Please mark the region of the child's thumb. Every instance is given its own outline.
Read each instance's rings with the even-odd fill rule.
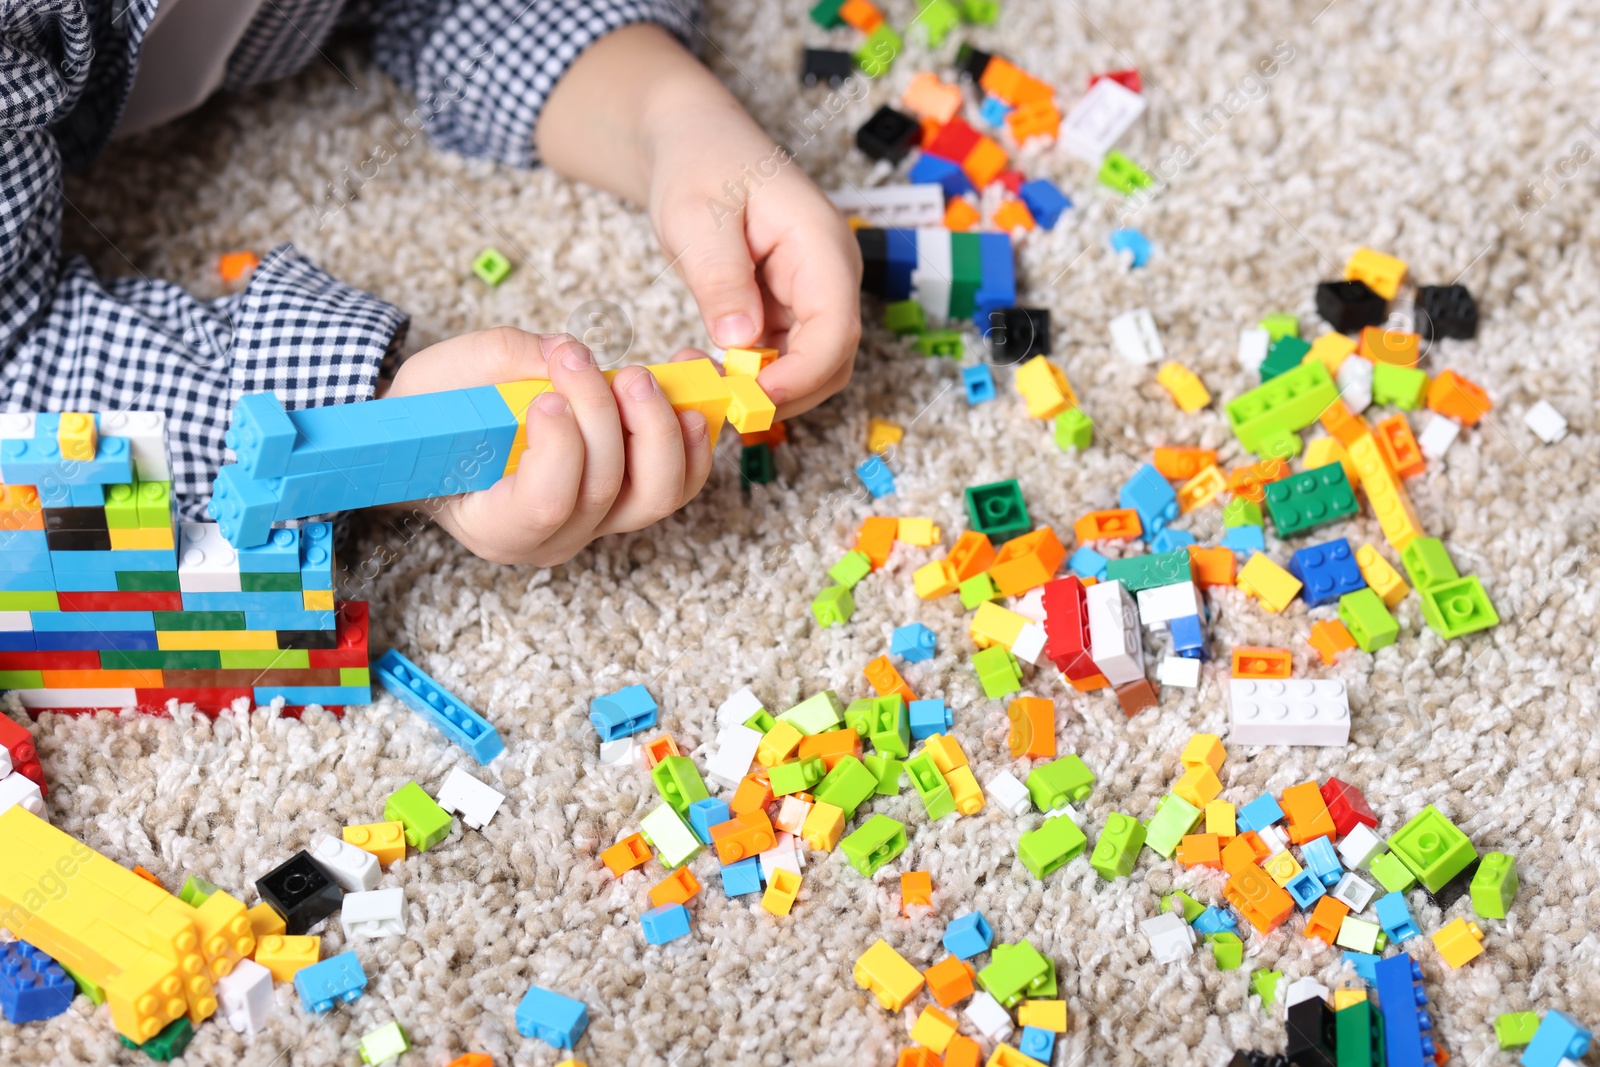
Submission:
[[[712,341],[721,348],[751,346],[760,339],[764,328],[762,298],[755,279],[755,267],[745,240],[742,225],[698,233],[680,256],[679,269],[695,298]]]

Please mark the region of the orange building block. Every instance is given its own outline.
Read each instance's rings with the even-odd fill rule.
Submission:
[[[775,843],[775,832],[764,810],[759,809],[741,814],[730,820],[710,828],[712,843],[722,864],[726,865],[771,849]]]
[[[165,887],[159,879],[152,873],[141,866],[136,865],[132,869],[132,873],[158,887],[164,889]]]
[[[1311,646],[1317,651],[1324,665],[1330,665],[1335,662],[1340,652],[1356,646],[1356,642],[1343,623],[1338,620],[1324,620],[1313,624],[1308,640]]]
[[[866,519],[858,530],[854,548],[868,556],[874,570],[879,569],[887,563],[898,533],[898,519],[894,517],[880,516],[873,516]]]
[[[1258,503],[1263,502],[1265,495],[1265,484],[1280,480],[1290,473],[1288,464],[1281,459],[1270,457],[1249,465],[1233,469],[1228,473],[1226,485],[1229,492]]]
[[[988,536],[979,532],[968,530],[959,536],[946,557],[958,581],[964,581],[988,570],[998,554]]]
[[[1237,571],[1237,556],[1227,547],[1204,547],[1191,545],[1187,546],[1190,556],[1192,580],[1202,586],[1215,586],[1234,585]]]
[[[1101,674],[1097,673],[1086,678],[1078,679],[1067,678],[1073,689],[1079,692],[1090,692],[1109,687],[1109,681]],[[1091,584],[1087,580],[1084,585]]]
[[[919,118],[936,122],[941,126],[948,123],[961,111],[964,100],[962,90],[957,86],[943,81],[934,73],[925,71],[913,77],[901,97],[906,108]]]
[[[1343,401],[1336,399],[1318,416],[1321,424],[1329,433],[1348,449],[1354,442],[1370,433],[1370,428],[1364,419],[1350,411]]]
[[[1294,900],[1260,868],[1253,865],[1234,872],[1224,886],[1224,899],[1260,933],[1269,933],[1285,922],[1294,910]]]
[[[955,956],[948,956],[923,973],[928,989],[936,1001],[943,1007],[949,1007],[974,994],[975,969],[969,963]]]
[[[753,772],[742,778],[733,798],[729,803],[731,813],[736,816],[763,809],[773,798],[770,782],[764,773]]]
[[[1295,844],[1302,844],[1320,836],[1336,834],[1336,829],[1316,780],[1285,788],[1279,802],[1287,818],[1287,830],[1290,841]]]
[[[1074,533],[1080,544],[1100,540],[1136,538],[1142,533],[1142,525],[1137,511],[1133,509],[1112,509],[1088,513],[1074,523]]]
[[[991,138],[982,136],[961,163],[962,168],[975,187],[980,190],[986,187],[1006,168],[1007,156],[1003,148]]]
[[[1021,697],[1011,702],[1006,712],[1011,724],[1008,740],[1008,747],[1013,758],[1054,758],[1057,754],[1055,710],[1053,701],[1049,698]]]
[[[1423,473],[1426,468],[1426,461],[1404,413],[1398,413],[1375,424],[1373,428],[1374,436],[1387,464],[1402,479]]]
[[[864,34],[869,34],[883,23],[884,19],[880,10],[869,0],[845,0],[838,12],[838,17],[848,25]]]
[[[980,84],[985,92],[1019,108],[1027,104],[1053,98],[1054,89],[998,55],[989,61],[980,79]]]
[[[1305,930],[1306,936],[1319,939],[1331,947],[1338,935],[1343,920],[1349,913],[1349,905],[1325,894],[1319,901],[1306,923]]]
[[[1234,837],[1222,850],[1221,857],[1224,870],[1231,874],[1256,866],[1268,856],[1269,851],[1264,841],[1254,831],[1248,831]]]
[[[901,874],[902,910],[913,906],[931,906],[932,882],[930,873],[923,871],[910,871]]]
[[[1223,866],[1221,855],[1221,842],[1218,834],[1191,834],[1182,838],[1176,852],[1177,860],[1186,868],[1203,866],[1221,870]]]
[[[863,748],[856,729],[844,728],[803,737],[798,747],[797,756],[802,761],[815,757],[821,757],[830,771],[838,761],[846,756],[860,757]]]
[[[1468,426],[1474,426],[1493,406],[1486,392],[1478,385],[1452,371],[1447,370],[1434,378],[1429,384],[1427,394],[1427,406],[1434,412],[1454,418]]]
[[[918,699],[888,657],[884,655],[869,662],[864,669],[865,676],[880,697],[898,693],[908,704]]]
[[[492,1057],[487,1054],[474,1052],[465,1054],[450,1062],[446,1067],[493,1067]]]
[[[1420,360],[1420,338],[1418,334],[1375,326],[1369,326],[1362,329],[1357,353],[1373,362],[1406,367],[1414,366]]]
[[[647,767],[653,768],[665,757],[682,755],[672,738],[668,735],[662,735],[643,746],[643,752]]]
[[[948,200],[944,216],[944,227],[954,232],[967,232],[980,223],[982,217],[979,210],[963,197],[954,197]]]
[[[1154,453],[1153,464],[1161,475],[1169,480],[1182,482],[1190,479],[1208,466],[1216,466],[1217,454],[1215,450],[1195,447],[1157,447]]]
[[[767,430],[758,432],[741,434],[741,445],[752,446],[759,444],[774,446],[788,442],[787,424],[776,420]]]
[[[1007,198],[996,211],[994,221],[996,229],[1009,233],[1019,229],[1026,231],[1034,229],[1036,225],[1033,215],[1024,202],[1019,199]]]
[[[702,885],[686,865],[676,869],[649,891],[649,898],[654,908],[673,903],[685,904],[700,891]]]
[[[1043,526],[1025,535],[1011,539],[1000,548],[987,572],[1002,596],[1018,596],[1049,581],[1060,567],[1066,555],[1065,548],[1051,527]]]
[[[247,277],[260,263],[259,257],[252,251],[235,251],[219,255],[217,263],[217,271],[225,285],[233,285]]]
[[[1289,679],[1292,673],[1292,655],[1287,649],[1253,646],[1235,646],[1232,655],[1232,676],[1236,678],[1265,679]]]
[[[645,863],[653,854],[641,833],[634,833],[601,852],[601,861],[610,870],[613,875],[618,876]]]
[[[943,1061],[932,1049],[921,1047],[914,1047],[901,1051],[897,1057],[895,1067],[942,1067]]]
[[[42,506],[36,487],[30,486],[0,485],[0,529],[9,531],[20,530],[45,530]]]
[[[1061,113],[1051,100],[1041,99],[1016,108],[1007,117],[1007,123],[1014,138],[1020,144],[1033,137],[1055,138],[1059,133],[1062,117]]]
[[[946,1048],[943,1060],[944,1067],[979,1067],[981,1060],[981,1048],[977,1042],[964,1035],[956,1034]]]

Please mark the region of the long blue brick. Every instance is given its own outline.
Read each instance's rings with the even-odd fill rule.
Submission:
[[[975,297],[974,320],[981,330],[987,330],[990,324],[989,315],[991,311],[1016,305],[1016,280],[1012,244],[1009,236],[1004,233],[978,233],[982,279]]]
[[[0,480],[9,485],[30,485],[39,487],[41,498],[52,498],[60,487],[132,483],[133,475],[129,443],[126,438],[101,437],[95,460],[70,461],[61,459],[53,430],[46,437],[43,423],[36,423],[39,435],[32,439],[9,439],[0,441]]]
[[[182,595],[183,611],[225,611],[260,612],[301,611],[304,603],[301,593],[296,591],[255,592],[196,592],[184,591]]]
[[[267,704],[281,696],[288,705],[298,706],[312,704],[327,705],[363,705],[372,703],[370,686],[339,687],[331,686],[280,686],[264,687],[258,686],[253,689],[254,702],[259,705]]]
[[[157,650],[156,633],[152,630],[139,632],[83,631],[35,632],[34,637],[39,651],[86,651],[119,650],[126,651]]]
[[[60,592],[114,592],[119,590],[115,572],[107,570],[93,570],[95,571],[67,572],[54,574],[54,588]]]
[[[31,613],[31,618],[34,630],[41,632],[125,631],[152,631],[156,629],[153,611],[55,611]]]
[[[1419,983],[1420,973],[1409,955],[1403,952],[1395,956],[1379,960],[1374,966],[1379,1004],[1384,1018],[1384,1032],[1387,1067],[1423,1067],[1425,1061],[1431,1064],[1434,1048],[1429,1032],[1432,1027],[1431,1018],[1425,1009],[1427,1001]]]
[[[58,586],[54,575],[49,569],[21,571],[0,570],[0,591],[15,592],[57,590]],[[111,588],[115,588],[114,581]]]
[[[308,631],[313,630],[335,630],[336,613],[332,610],[266,611],[255,611],[246,609],[245,614],[246,624],[245,629],[253,631],[278,630]]]
[[[297,529],[276,529],[263,545],[238,550],[238,568],[241,573],[290,573],[300,569],[300,552],[301,532]]]
[[[372,676],[381,686],[430,722],[453,742],[469,752],[483,765],[504,751],[504,745],[493,725],[438,683],[403,655],[391,649],[372,664]]]
[[[0,651],[8,652],[13,651],[34,651],[37,647],[33,631],[0,631]]]
[[[11,552],[48,551],[48,537],[44,530],[33,530],[0,530],[0,552],[11,553]]]
[[[0,548],[0,572],[17,572],[36,571],[53,574],[49,550]]]
[[[51,552],[51,565],[55,573],[98,571],[177,571],[177,558],[175,549],[114,549],[110,550],[57,551]]]

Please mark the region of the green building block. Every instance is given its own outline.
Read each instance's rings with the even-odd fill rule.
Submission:
[[[115,571],[115,575],[118,591],[128,592],[139,591],[151,591],[164,592],[179,591],[178,577],[176,571]]]
[[[1479,856],[1468,837],[1435,807],[1429,804],[1388,839],[1390,852],[1405,864],[1429,892],[1437,892]]]
[[[1435,537],[1415,536],[1400,552],[1401,562],[1414,586],[1418,591],[1458,580],[1460,576],[1441,540]]]
[[[309,652],[305,650],[286,650],[222,650],[218,653],[210,653],[217,657],[217,662],[209,664],[169,662],[157,668],[192,669],[309,669]],[[163,653],[168,656],[189,655],[194,653]],[[154,663],[138,665],[157,667]]]
[[[1427,372],[1417,368],[1398,366],[1380,362],[1374,365],[1372,392],[1374,403],[1381,405],[1392,405],[1405,410],[1417,410],[1424,403],[1428,380]]]
[[[1359,506],[1341,463],[1335,462],[1264,485],[1265,505],[1281,539],[1329,524],[1357,513]]]
[[[1214,934],[1206,935],[1205,939],[1209,944],[1219,970],[1228,971],[1238,969],[1243,963],[1243,946],[1242,941],[1237,934],[1225,931]]]
[[[486,247],[472,262],[472,271],[478,278],[491,287],[496,287],[508,277],[512,268],[510,261],[496,249]]]
[[[1245,449],[1260,456],[1286,459],[1299,453],[1301,446],[1298,431],[1314,423],[1340,393],[1322,360],[1312,360],[1269,381],[1228,403],[1224,409],[1231,428]]]
[[[964,355],[964,340],[960,331],[951,329],[928,330],[920,335],[913,344],[914,349],[926,357],[942,357],[960,360]]]
[[[872,711],[868,729],[862,736],[869,740],[878,753],[903,758],[909,755],[911,738],[909,726],[909,714],[905,700],[897,693],[871,699]]]
[[[776,719],[764,709],[760,709],[742,724],[747,727],[755,730],[763,735],[770,731],[776,724]]]
[[[1018,842],[1018,857],[1035,877],[1042,880],[1063,866],[1073,858],[1083,852],[1087,844],[1086,837],[1066,814],[1049,817],[1035,830],[1022,834]]]
[[[1016,944],[995,944],[991,951],[991,962],[977,973],[978,985],[1008,1009],[1016,1007],[1029,993],[1030,984],[1045,977],[1051,971],[1050,962],[1027,942],[1023,941]]]
[[[951,285],[949,303],[949,319],[959,321],[970,318],[975,310],[975,298],[983,279],[981,244],[978,234],[969,232],[958,232],[950,234],[951,252]]]
[[[1297,368],[1310,348],[1310,344],[1295,336],[1286,336],[1274,341],[1269,347],[1268,354],[1259,367],[1260,380],[1264,383]]]
[[[1350,1005],[1336,1012],[1334,1018],[1335,1030],[1336,1067],[1372,1067],[1385,1062],[1382,1016],[1369,999]]]
[[[300,575],[288,571],[285,573],[240,573],[241,592],[297,592],[302,590]]]
[[[6,670],[0,672],[0,689],[34,689],[45,688],[41,670]]]
[[[1346,916],[1340,927],[1337,941],[1337,945],[1348,950],[1370,954],[1381,954],[1387,940],[1385,933],[1377,923]]]
[[[1297,317],[1293,314],[1280,312],[1267,315],[1258,323],[1259,328],[1266,330],[1269,336],[1270,341],[1274,343],[1284,338],[1299,339],[1299,325]]]
[[[1139,850],[1143,846],[1146,836],[1144,826],[1136,819],[1127,815],[1115,813],[1108,816],[1090,858],[1091,867],[1106,881],[1130,875],[1136,863]]]
[[[852,818],[860,805],[877,791],[878,779],[861,761],[853,756],[844,756],[832,768],[813,792],[816,801],[835,805],[843,811],[846,819]]]
[[[1131,595],[1143,590],[1190,580],[1192,572],[1190,555],[1185,547],[1168,552],[1138,555],[1109,560],[1106,565],[1106,581],[1120,581]]]
[[[914,23],[931,48],[938,48],[949,33],[960,25],[962,20],[961,9],[953,0],[924,0]]]
[[[765,485],[773,482],[776,477],[775,461],[771,446],[764,441],[756,444],[742,446],[740,457],[740,469],[743,480],[748,483]]]
[[[41,591],[0,591],[0,611],[59,611],[59,602],[57,593],[51,589]]]
[[[809,736],[837,729],[841,723],[844,705],[833,690],[823,690],[790,708],[777,717],[778,721],[789,722],[804,735]]]
[[[1159,802],[1155,816],[1145,824],[1146,837],[1145,845],[1164,858],[1171,858],[1180,842],[1199,822],[1203,814],[1201,809],[1173,794],[1169,794]]]
[[[884,326],[898,335],[921,334],[926,328],[926,317],[923,307],[915,300],[908,299],[889,303],[885,308]]]
[[[1243,496],[1234,496],[1228,500],[1223,509],[1223,524],[1225,528],[1240,526],[1264,526],[1264,520],[1260,503]]]
[[[973,654],[972,662],[986,696],[992,699],[999,699],[1021,689],[1020,662],[1007,648],[996,645]]]
[[[963,608],[967,610],[973,610],[983,603],[998,598],[999,592],[993,580],[988,573],[984,571],[958,584],[958,592]]]
[[[1494,1023],[1494,1028],[1499,1049],[1504,1050],[1523,1047],[1530,1043],[1539,1026],[1540,1021],[1539,1014],[1533,1010],[1524,1012],[1504,1013],[1497,1016]]]
[[[905,850],[907,840],[904,825],[886,815],[878,814],[873,816],[858,829],[843,839],[840,846],[850,865],[863,876],[870,878],[886,863],[892,860]]]
[[[1054,418],[1054,440],[1057,447],[1064,451],[1070,449],[1081,452],[1088,448],[1092,442],[1093,432],[1093,421],[1077,407],[1069,407]]]
[[[845,0],[820,0],[810,10],[809,15],[813,22],[824,29],[832,29],[844,25],[839,13]]]
[[[380,1064],[396,1058],[410,1049],[410,1044],[398,1021],[391,1021],[386,1025],[364,1035],[360,1041],[359,1052],[363,1062],[370,1065]]]
[[[877,754],[869,754],[863,757],[863,763],[878,781],[874,793],[883,796],[894,796],[899,794],[900,779],[905,765],[901,760],[888,756]]]
[[[871,572],[871,560],[865,553],[854,550],[848,553],[831,567],[827,573],[830,579],[848,589],[852,589]]]
[[[864,740],[871,731],[876,711],[875,698],[861,698],[850,702],[844,714],[844,724],[847,728],[856,730],[859,738]]]
[[[142,1044],[138,1044],[123,1036],[118,1034],[122,1047],[139,1050],[153,1060],[160,1062],[167,1062],[182,1054],[188,1046],[194,1035],[194,1027],[186,1016],[177,1019],[162,1030],[154,1037]]]
[[[403,823],[405,840],[412,847],[424,851],[448,837],[452,818],[416,782],[409,782],[386,800],[383,810],[384,821],[398,821]]]
[[[1470,885],[1470,894],[1473,908],[1477,916],[1498,919],[1505,919],[1519,885],[1515,861],[1511,855],[1496,851],[1484,855]]]
[[[1186,923],[1192,924],[1205,910],[1205,906],[1184,891],[1176,890],[1161,897],[1163,909],[1172,911],[1180,915]]]
[[[877,78],[887,72],[904,47],[902,36],[887,22],[883,22],[872,31],[854,53],[855,62],[869,78]]]
[[[706,799],[710,796],[701,776],[690,757],[679,755],[663,757],[651,771],[651,779],[662,799],[680,815],[686,818],[689,807],[698,800]]]
[[[996,23],[1000,14],[1000,3],[996,0],[962,0],[962,15],[967,22],[976,25],[992,25]]]
[[[1095,778],[1093,774],[1076,754],[1069,755],[1035,767],[1028,776],[1025,784],[1036,808],[1046,814],[1072,803],[1082,802],[1091,794]]]
[[[1363,651],[1372,652],[1392,644],[1397,640],[1399,627],[1382,598],[1370,587],[1340,596],[1338,611],[1339,618]]]
[[[102,987],[58,961],[58,963],[69,977],[73,979],[81,993],[90,999],[92,1003],[98,1006],[105,1003],[106,995]]]
[[[139,482],[136,486],[139,526],[143,528],[170,528],[172,521],[172,497],[170,480],[161,482]]]
[[[640,831],[647,843],[656,849],[664,865],[671,869],[681,866],[696,856],[704,846],[682,817],[671,807],[663,802],[640,820]]]
[[[1268,1011],[1276,999],[1278,989],[1284,974],[1278,971],[1262,970],[1251,974],[1251,986],[1254,993],[1260,997],[1263,1009]]]
[[[970,528],[988,536],[995,546],[1031,531],[1033,527],[1020,487],[1015,478],[1005,481],[969,487],[964,492]]]
[[[1400,859],[1388,851],[1375,857],[1369,862],[1368,869],[1384,888],[1390,892],[1404,892],[1416,883],[1416,876]]]
[[[185,903],[193,907],[198,908],[208,899],[218,891],[218,887],[206,880],[195,876],[189,876],[178,893],[178,898]]]
[[[1105,155],[1097,179],[1104,185],[1124,195],[1131,195],[1137,191],[1151,186],[1153,181],[1150,175],[1120,151],[1113,149]]]
[[[1498,624],[1500,620],[1479,579],[1475,575],[1419,591],[1424,619],[1431,629],[1447,640],[1486,629]]]
[[[797,760],[778,764],[771,767],[768,772],[769,782],[774,796],[781,796],[812,789],[826,776],[827,769],[821,757],[813,757],[803,760]]]
[[[956,810],[952,792],[930,754],[924,751],[904,762],[904,769],[915,789],[930,819],[935,820],[952,813]]]
[[[340,668],[340,683],[341,687],[367,686],[371,684],[370,668],[347,668]]]
[[[107,529],[117,529],[126,530],[139,528],[136,488],[133,484],[107,485],[104,491],[104,511]]]
[[[840,585],[828,587],[821,591],[813,601],[811,607],[813,614],[821,627],[826,628],[846,622],[852,617],[855,609],[854,601],[850,589]]]

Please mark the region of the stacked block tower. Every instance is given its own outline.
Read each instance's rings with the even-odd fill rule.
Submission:
[[[174,698],[213,714],[243,696],[261,705],[282,698],[290,709],[370,703],[366,604],[334,601],[332,529],[325,523],[269,531],[256,548],[237,550],[216,524],[178,522],[173,510],[164,415],[151,412],[4,414],[0,422],[0,687],[17,691],[28,708],[70,710],[137,708],[159,712]]]
[[[891,301],[916,299],[930,324],[971,318],[982,332],[990,326],[990,314],[1016,304],[1016,282],[1011,238],[1003,233],[954,232],[943,227],[889,228],[857,227],[855,235],[864,260],[863,290]]]

